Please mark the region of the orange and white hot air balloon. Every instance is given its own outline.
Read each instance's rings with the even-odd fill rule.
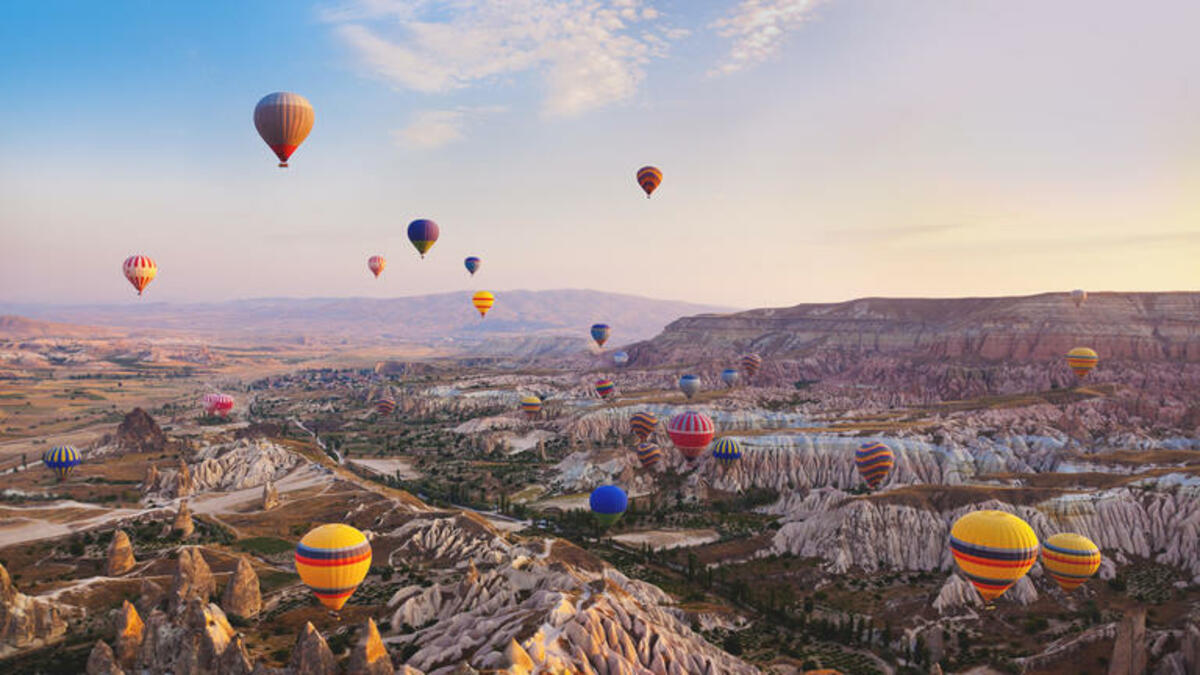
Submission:
[[[131,256],[125,260],[122,267],[124,276],[138,292],[139,297],[148,285],[157,276],[157,265],[150,257],[138,254]]]
[[[387,263],[386,259],[380,255],[373,255],[368,260],[368,267],[373,274],[376,279],[385,268]]]
[[[314,111],[310,103],[301,95],[289,92],[276,92],[264,96],[257,104],[254,113],[254,123],[258,133],[278,158],[280,168],[286,168],[290,157],[312,130],[314,119]]]
[[[482,320],[495,303],[495,297],[491,292],[485,291],[479,291],[473,295],[472,302],[474,307],[479,312]]]

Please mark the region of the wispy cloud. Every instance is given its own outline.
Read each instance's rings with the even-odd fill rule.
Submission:
[[[486,107],[459,107],[451,109],[417,111],[406,126],[393,132],[394,139],[403,147],[417,149],[430,149],[439,147],[465,139],[465,128],[471,123],[487,115],[506,111],[505,106],[488,106]]]
[[[645,76],[644,67],[651,59],[664,56],[669,43],[680,36],[680,31],[658,26],[660,13],[645,0],[355,0],[321,14],[363,61],[371,73],[403,88],[429,93],[444,93],[529,72],[539,73],[544,83],[543,112],[553,117],[574,115],[632,97]]]
[[[806,22],[822,0],[742,0],[731,12],[711,25],[720,36],[732,40],[729,53],[709,74],[714,75],[733,73],[763,62],[775,56],[783,46],[787,34]]]

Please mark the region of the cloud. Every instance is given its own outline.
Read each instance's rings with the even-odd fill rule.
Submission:
[[[394,131],[393,135],[398,144],[404,147],[419,149],[432,149],[465,139],[465,127],[470,123],[484,116],[505,111],[504,106],[488,106],[486,107],[460,107],[452,109],[419,111],[414,114],[408,124],[404,128]]]
[[[645,76],[644,65],[665,54],[668,44],[681,36],[681,31],[657,27],[659,13],[645,0],[357,0],[322,12],[322,19],[336,26],[336,33],[355,51],[372,74],[402,88],[428,93],[443,93],[498,82],[529,72],[539,74],[544,85],[542,112],[550,116],[571,116],[632,97]]]
[[[726,58],[710,71],[710,76],[733,73],[764,62],[776,55],[782,47],[786,35],[807,21],[822,0],[743,0],[727,15],[710,25],[722,37],[731,39],[733,43]]]

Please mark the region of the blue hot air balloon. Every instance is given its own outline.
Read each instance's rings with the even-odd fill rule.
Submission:
[[[480,267],[482,262],[480,258],[475,256],[471,256],[464,259],[464,264],[469,273],[473,276]]]
[[[618,521],[627,508],[628,500],[625,491],[614,485],[603,485],[596,488],[590,495],[589,504],[597,522],[604,527],[608,527]]]
[[[679,389],[684,393],[689,401],[700,388],[700,380],[698,376],[691,374],[685,374],[679,379]]]
[[[729,368],[722,371],[720,376],[722,381],[729,387],[733,387],[737,382],[739,378],[739,372],[735,369]]]
[[[629,355],[624,351],[618,351],[613,354],[613,359],[614,363],[618,366],[622,366],[628,363],[629,359]]]
[[[422,258],[436,242],[440,235],[440,228],[434,221],[427,219],[418,219],[411,222],[408,227],[407,234],[410,241],[420,254]]]
[[[591,336],[598,346],[602,347],[608,339],[612,330],[608,324],[600,323],[592,324],[590,331]]]

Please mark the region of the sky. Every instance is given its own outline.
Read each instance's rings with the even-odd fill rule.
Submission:
[[[1145,3],[1063,0],[416,0],[133,2],[15,0],[0,4],[0,301],[20,303],[124,303],[140,301],[119,270],[131,253],[150,255],[160,268],[142,301],[191,302],[253,297],[396,296],[458,291],[524,289],[587,288],[740,307],[779,306],[871,296],[1009,295],[1064,290],[1197,290],[1200,285],[1200,50],[1194,47],[1200,4],[1190,0]],[[302,93],[316,108],[314,130],[283,171],[256,133],[251,114],[259,97],[280,90]],[[443,236],[423,261],[405,239],[407,222],[424,217],[439,222]],[[660,166],[665,180],[651,200],[644,199],[633,175],[645,163]],[[365,259],[378,252],[390,261],[381,279],[371,278]],[[484,258],[474,279],[461,265],[467,254]]]

